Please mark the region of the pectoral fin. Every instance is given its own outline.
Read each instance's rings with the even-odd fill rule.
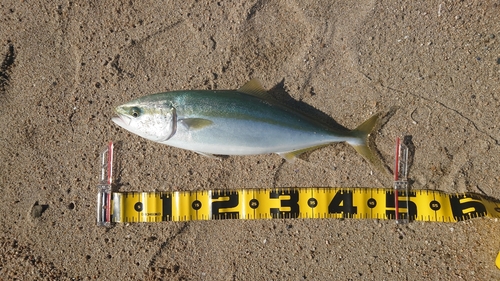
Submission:
[[[207,119],[197,118],[185,118],[178,121],[189,129],[192,130],[194,130],[201,129],[209,126],[213,124],[213,121]]]

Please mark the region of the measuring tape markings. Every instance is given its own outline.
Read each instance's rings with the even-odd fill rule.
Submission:
[[[344,218],[367,219],[395,219],[396,214],[394,189],[376,188],[274,188],[270,189],[253,189],[163,192],[112,192],[112,222],[144,222],[240,219],[306,218]],[[456,222],[484,216],[500,218],[500,204],[477,194],[468,193],[460,194],[447,194],[443,192],[430,190],[411,190],[406,195],[406,191],[399,191],[398,196],[399,204],[399,217],[409,216],[410,220],[423,221]]]

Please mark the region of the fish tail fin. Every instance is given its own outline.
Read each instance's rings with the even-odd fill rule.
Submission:
[[[388,170],[371,141],[370,137],[373,132],[378,127],[381,113],[377,113],[361,124],[357,128],[352,131],[353,136],[356,137],[356,141],[348,142],[351,146],[369,162],[373,165],[379,170],[384,172],[388,172]]]

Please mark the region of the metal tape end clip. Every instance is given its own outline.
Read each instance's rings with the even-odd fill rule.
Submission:
[[[111,140],[108,145],[104,149],[101,153],[101,172],[100,181],[97,187],[98,191],[97,198],[97,226],[112,227],[111,214],[111,208],[112,186],[113,160],[113,143]]]
[[[395,211],[395,220],[397,224],[409,223],[410,219],[410,215],[408,206],[409,196],[409,187],[407,175],[408,173],[408,146],[401,142],[399,136],[396,140],[395,162],[394,177],[394,189]],[[400,199],[406,200],[406,212],[399,213],[399,209]],[[402,197],[407,197],[405,198],[399,198]]]

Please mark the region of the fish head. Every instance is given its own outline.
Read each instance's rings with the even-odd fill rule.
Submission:
[[[177,117],[175,107],[170,103],[163,101],[151,101],[139,99],[119,106],[115,109],[118,116],[111,119],[116,124],[133,133],[150,140],[158,142],[162,142],[168,140],[175,134],[177,125]]]

